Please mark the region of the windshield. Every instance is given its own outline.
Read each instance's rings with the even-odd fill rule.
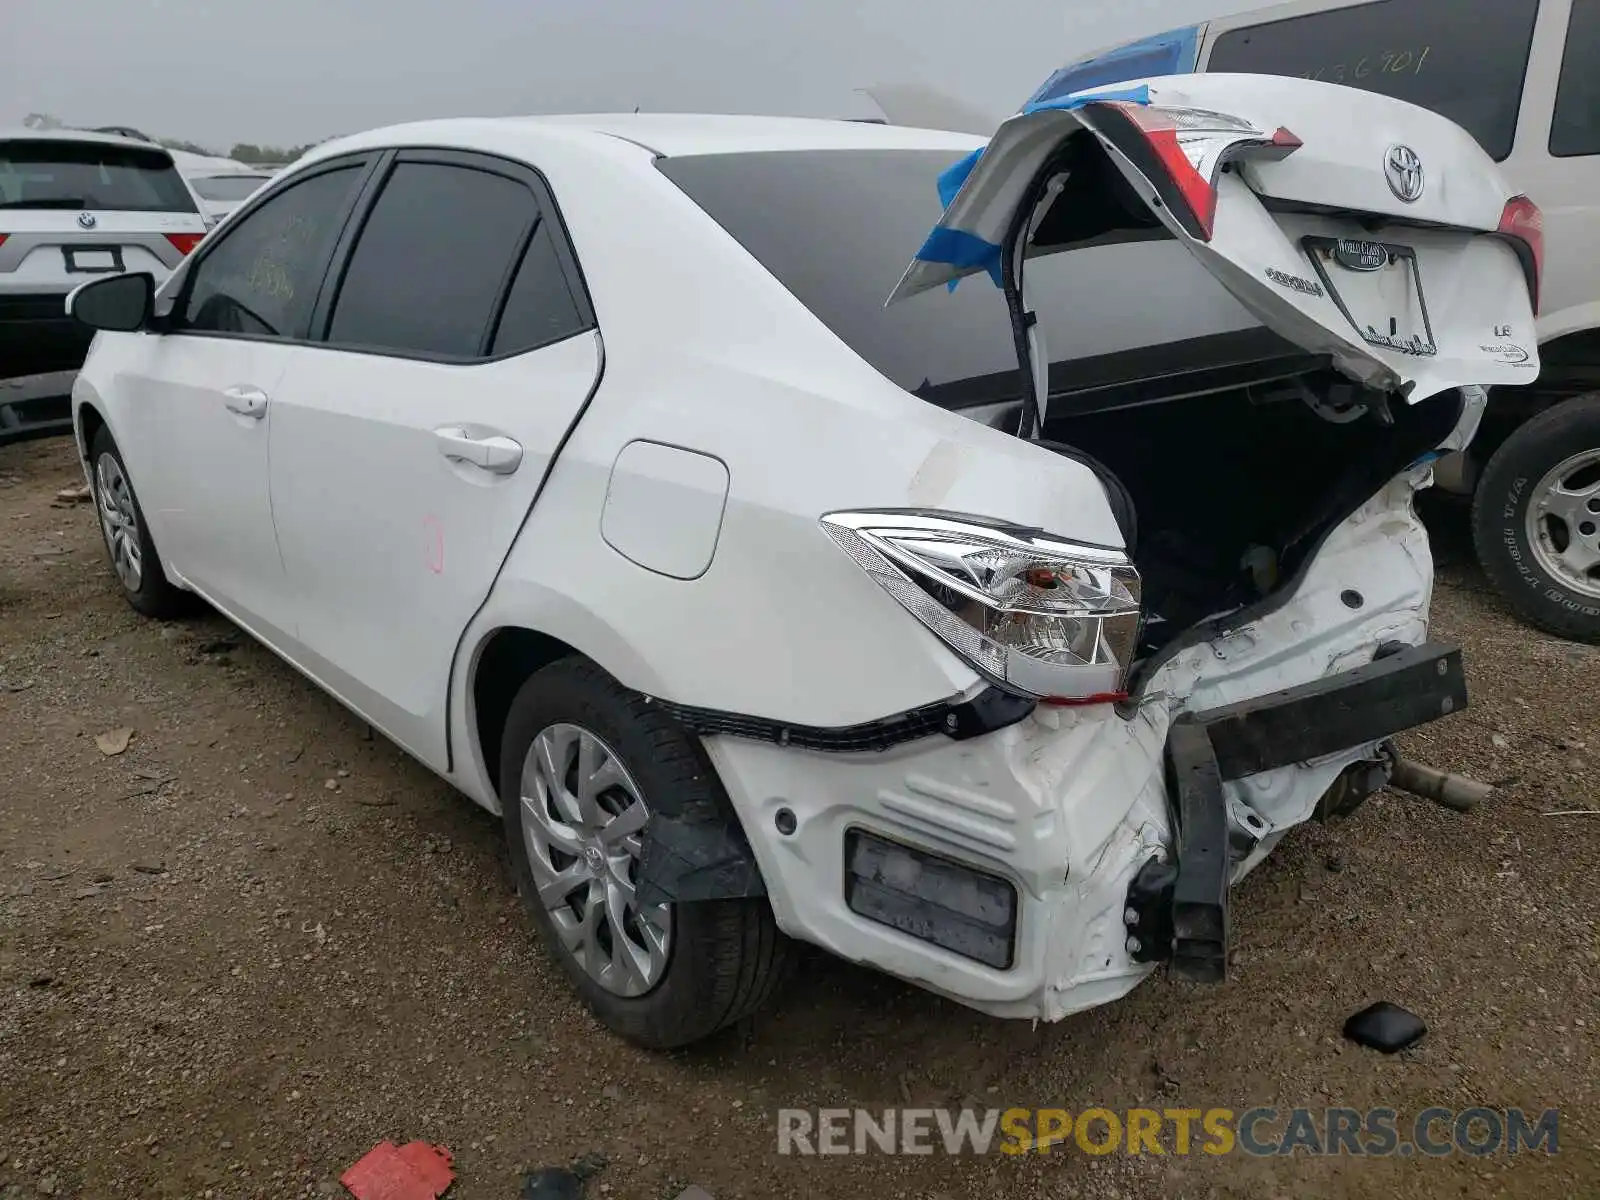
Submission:
[[[942,404],[954,401],[930,393],[943,385],[1016,370],[1017,359],[1003,294],[984,277],[974,277],[951,293],[939,288],[885,308],[885,301],[943,211],[935,180],[962,153],[958,150],[873,150],[770,151],[766,152],[665,158],[656,164],[856,353],[899,386]],[[1033,260],[1027,277],[1042,319],[1071,320],[1060,301],[1071,254]]]
[[[221,176],[205,177],[192,179],[191,183],[197,193],[204,199],[223,202],[245,200],[267,182],[269,177],[255,175],[231,174]]]
[[[195,212],[197,207],[168,155],[160,150],[74,140],[22,139],[0,142],[0,205],[13,208],[35,206],[131,211]]]

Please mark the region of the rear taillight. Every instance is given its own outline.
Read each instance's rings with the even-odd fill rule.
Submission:
[[[187,255],[203,240],[204,234],[194,233],[167,233],[165,238],[183,255]]]
[[[1119,101],[1090,104],[1092,112],[1108,111],[1119,115],[1123,120],[1093,121],[1096,131],[1106,138],[1146,176],[1180,224],[1192,236],[1208,242],[1212,237],[1217,201],[1217,179],[1225,162],[1243,152],[1282,157],[1301,147],[1301,140],[1284,128],[1270,134],[1242,118],[1207,110],[1151,106]]]
[[[1505,206],[1496,232],[1517,251],[1526,275],[1534,314],[1539,313],[1544,250],[1544,230],[1542,213],[1538,206],[1525,195],[1519,195],[1510,199]]]
[[[4,243],[8,236],[7,234],[0,233],[0,244]]]

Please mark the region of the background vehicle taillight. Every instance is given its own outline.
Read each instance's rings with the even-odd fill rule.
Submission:
[[[1526,273],[1534,314],[1539,313],[1544,249],[1544,232],[1542,211],[1527,195],[1517,195],[1506,203],[1496,232],[1508,241],[1517,252]]]
[[[8,236],[8,235],[0,232],[0,244],[4,243]]]
[[[1124,119],[1094,122],[1096,130],[1108,139],[1155,187],[1170,210],[1190,235],[1208,242],[1212,237],[1217,201],[1217,180],[1224,162],[1242,152],[1283,157],[1303,145],[1298,137],[1282,127],[1270,134],[1242,118],[1207,110],[1151,106],[1119,101],[1090,104],[1088,109],[1110,111]]]
[[[165,238],[183,255],[188,255],[203,239],[204,235],[195,233],[167,233]]]

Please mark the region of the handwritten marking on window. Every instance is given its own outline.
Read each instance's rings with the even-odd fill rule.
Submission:
[[[1431,51],[1430,45],[1411,49],[1387,50],[1336,63],[1329,64],[1299,73],[1301,78],[1337,83],[1351,83],[1370,80],[1378,83],[1388,76],[1420,75]]]

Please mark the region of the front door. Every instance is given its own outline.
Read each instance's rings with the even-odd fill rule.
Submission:
[[[326,345],[306,348],[279,385],[271,425],[271,497],[288,583],[296,599],[297,660],[372,723],[435,769],[448,770],[446,705],[451,666],[461,633],[488,594],[562,439],[592,392],[601,362],[598,337],[568,246],[543,183],[532,170],[498,159],[441,151],[401,151],[387,172],[342,268],[338,292],[318,310]]]
[[[315,174],[270,197],[203,250],[182,279],[163,333],[147,337],[129,381],[130,406],[146,429],[153,467],[140,482],[165,554],[177,574],[251,632],[280,647],[292,632],[292,614],[274,529],[269,490],[268,453],[278,387],[300,346],[316,295],[365,165],[361,160]]]

